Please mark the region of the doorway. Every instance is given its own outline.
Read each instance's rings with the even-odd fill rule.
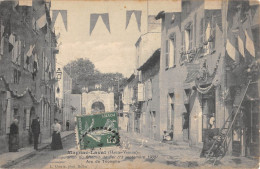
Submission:
[[[32,144],[34,140],[33,139],[33,135],[31,129],[31,125],[34,118],[35,120],[36,116],[35,109],[33,106],[30,110],[29,125],[29,143]]]

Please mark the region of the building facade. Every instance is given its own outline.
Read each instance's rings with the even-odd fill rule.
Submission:
[[[220,1],[212,6],[209,1],[192,1],[184,0],[182,3],[182,11],[170,13],[159,13],[157,17],[162,19],[162,26],[160,78],[160,103],[161,125],[161,135],[164,130],[173,130],[173,139],[177,141],[185,141],[194,146],[201,147],[206,136],[205,132],[212,126],[209,124],[212,117],[215,119],[214,127],[221,129],[225,122],[230,115],[239,111],[244,111],[243,106],[255,105],[251,113],[239,113],[242,114],[251,114],[243,116],[249,118],[253,116],[258,117],[257,111],[258,97],[250,97],[255,98],[250,101],[245,97],[252,90],[258,93],[257,84],[258,77],[247,74],[254,74],[256,70],[248,72],[249,67],[256,65],[259,55],[257,47],[255,47],[258,43],[259,23],[256,19],[258,11],[258,5],[250,4],[249,1],[230,1],[229,3]],[[240,122],[246,120],[240,116],[236,121],[228,135],[228,141],[230,139],[229,152],[236,153],[240,155],[254,155],[254,150],[249,147],[256,146],[255,141],[258,140],[258,134],[252,134],[258,127],[257,122],[252,121]],[[252,143],[247,143],[246,139],[250,139]],[[250,81],[254,81],[254,84],[248,82]]]
[[[71,101],[72,83],[72,79],[68,73],[64,70],[65,69],[58,64],[57,65],[57,69],[61,70],[61,74],[60,79],[57,83],[55,93],[56,91],[56,107],[54,115],[55,113],[55,118],[57,118],[61,125],[63,130],[67,129],[66,128],[66,122],[67,120],[72,121],[74,121],[72,105],[71,106]]]
[[[55,95],[54,87],[55,81],[55,55],[58,51],[56,49],[56,40],[55,33],[51,30],[50,7],[50,3],[43,1],[32,1],[31,6],[22,6],[18,4],[18,1],[2,1],[0,4],[0,20],[1,32],[0,37],[1,41],[0,52],[0,124],[0,138],[2,143],[0,153],[8,151],[8,135],[10,131],[10,125],[14,119],[18,119],[19,123],[19,146],[20,148],[32,143],[33,139],[30,126],[33,119],[39,116],[41,125],[41,135],[40,139],[51,137],[51,131],[50,127],[53,121],[54,114],[52,112],[54,111]]]
[[[124,111],[129,112],[128,131],[138,133],[151,138],[162,140],[164,131],[173,134],[173,141],[180,142],[185,142],[191,146],[202,147],[208,131],[212,128],[223,129],[226,133],[229,144],[228,153],[243,156],[254,156],[259,155],[254,147],[259,147],[259,102],[259,4],[251,1],[202,1],[181,0],[181,10],[169,12],[160,11],[155,18],[161,21],[161,37],[153,39],[160,42],[160,59],[156,60],[154,46],[148,43],[141,43],[142,37],[136,42],[137,50],[136,62],[139,72],[129,78],[123,92]],[[143,49],[152,55],[141,58],[145,52],[137,52]],[[131,103],[134,93],[137,97],[135,104]],[[132,95],[131,88],[137,88]],[[151,93],[151,89],[159,93]],[[155,118],[151,115],[156,111]],[[156,129],[152,128],[155,123]]]

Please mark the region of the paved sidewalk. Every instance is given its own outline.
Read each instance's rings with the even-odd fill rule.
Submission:
[[[165,143],[144,137],[139,134],[123,132],[121,130],[120,135],[125,137],[129,140],[131,140],[137,143],[139,147],[145,147],[151,149],[152,151],[157,153],[166,160],[167,163],[172,164],[173,164],[178,167],[201,167],[203,166],[207,168],[208,167],[212,167],[212,165],[208,163],[205,163],[205,158],[200,158],[200,149],[192,147],[190,147],[188,143],[182,142]],[[258,168],[259,166],[259,160],[258,158],[254,159],[250,159],[245,157],[236,157],[228,155],[226,155],[220,162],[216,163],[216,168],[223,167],[247,168]]]
[[[2,168],[6,168],[27,158],[35,154],[38,151],[34,150],[33,144],[32,146],[21,148],[20,147],[19,152],[9,152],[1,154],[0,155],[0,167]],[[51,142],[52,138],[50,136],[50,138],[43,140],[42,141],[38,146],[38,149],[41,150],[45,148],[51,144]],[[73,129],[72,131],[67,131],[61,132],[61,138],[63,139],[70,135],[74,133]]]

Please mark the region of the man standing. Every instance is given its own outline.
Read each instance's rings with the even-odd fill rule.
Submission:
[[[31,127],[34,138],[34,149],[37,150],[38,150],[38,140],[40,132],[40,124],[39,117],[38,117],[32,121]]]

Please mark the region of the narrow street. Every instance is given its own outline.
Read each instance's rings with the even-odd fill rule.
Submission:
[[[90,150],[77,150],[75,142],[75,135],[71,135],[64,140],[63,141],[63,150],[53,151],[48,148],[38,152],[33,156],[9,168],[139,168],[141,165],[145,168],[171,168],[182,167],[186,168],[205,167],[213,167],[209,164],[205,164],[205,158],[199,158],[200,151],[189,147],[183,144],[174,144],[170,145],[150,140],[138,138],[134,134],[132,135],[121,131],[121,147],[107,147]],[[225,166],[247,168],[255,168],[258,162],[245,158],[226,157],[219,162],[216,167],[217,168]]]

